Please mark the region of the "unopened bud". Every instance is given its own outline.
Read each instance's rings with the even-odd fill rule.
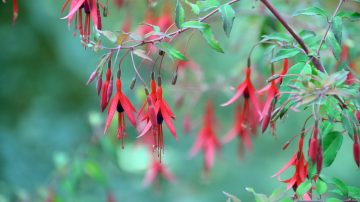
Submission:
[[[147,87],[146,86],[144,90],[146,95],[147,97],[149,95],[149,91]]]
[[[279,78],[281,76],[279,74],[275,74],[273,75],[266,80],[267,83],[269,83]]]
[[[133,90],[135,86],[136,82],[136,77],[133,77],[133,78],[130,84],[130,89]]]
[[[108,7],[105,6],[103,9],[103,17],[107,17],[108,13]]]
[[[178,76],[176,72],[175,72],[172,78],[172,83],[171,81],[172,85],[175,85],[177,81]]]
[[[288,141],[282,146],[282,150],[286,150],[290,144],[290,140]]]
[[[318,153],[318,139],[314,137],[313,136],[310,140],[310,143],[308,153],[310,159],[313,164],[316,162]]]
[[[359,168],[360,166],[360,146],[358,140],[358,135],[356,134],[354,134],[354,139],[353,150],[353,154],[355,162],[356,163]]]
[[[101,74],[98,78],[96,86],[97,91],[98,95],[100,95],[102,86],[102,76]]]
[[[87,85],[88,85],[93,82],[95,78],[96,78],[98,73],[97,70],[97,68],[90,76],[86,84]]]
[[[322,169],[323,157],[322,146],[320,143],[318,147],[317,158],[317,174],[319,175]]]

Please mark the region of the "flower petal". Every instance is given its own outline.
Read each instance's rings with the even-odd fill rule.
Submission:
[[[244,82],[239,85],[235,94],[229,101],[221,105],[222,106],[224,107],[229,105],[236,101],[244,92],[247,86],[245,82]]]

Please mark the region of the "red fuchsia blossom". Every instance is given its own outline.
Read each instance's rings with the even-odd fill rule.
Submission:
[[[165,180],[166,180],[169,182],[174,182],[175,180],[175,178],[171,172],[166,168],[164,164],[163,164],[159,161],[153,158],[150,166],[148,169],[144,179],[143,183],[146,187],[154,183],[157,178],[158,180],[161,175]]]
[[[281,84],[284,76],[286,75],[289,68],[289,62],[287,58],[286,57],[283,61],[283,68],[279,74],[279,78],[272,80],[276,83],[274,84]],[[267,85],[263,88],[258,91],[259,94],[262,94],[266,92],[271,88],[272,82],[271,83]]]
[[[360,168],[360,151],[359,138],[356,132],[354,135],[353,153],[354,159],[357,166]]]
[[[198,134],[197,138],[190,152],[190,156],[194,156],[201,150],[203,150],[204,154],[204,169],[206,176],[212,167],[213,167],[215,156],[216,151],[220,150],[221,149],[221,145],[215,133],[214,129],[214,125],[216,125],[216,119],[215,121],[213,106],[211,100],[206,103],[205,113],[203,117],[203,126],[200,130]]]
[[[161,161],[161,152],[162,154],[164,148],[163,131],[163,123],[164,121],[169,130],[176,140],[178,139],[175,128],[173,124],[171,119],[175,119],[175,117],[170,107],[169,107],[162,94],[161,80],[159,77],[159,83],[158,87],[156,91],[156,100],[154,103],[156,118],[156,123],[154,123],[153,116],[154,115],[149,114],[148,118],[148,122],[141,134],[138,137],[148,134],[148,133],[151,128],[151,131],[154,137],[154,147],[157,151]],[[148,104],[154,100],[150,93],[150,98],[148,95]]]
[[[223,138],[223,142],[226,143],[230,142],[233,139],[238,135],[241,141],[239,142],[241,147],[244,146],[249,150],[252,150],[252,144],[250,134],[249,122],[248,120],[250,116],[249,115],[249,100],[245,99],[243,108],[241,108],[240,102],[236,107],[234,125],[227,135]]]
[[[297,187],[303,182],[306,180],[308,173],[308,164],[305,159],[304,155],[303,150],[304,135],[301,135],[298,146],[298,150],[297,151],[288,163],[276,173],[273,177],[281,175],[281,174],[291,166],[295,166],[295,171],[293,176],[290,178],[286,180],[280,180],[283,182],[287,183],[287,189],[293,188],[294,191],[296,191]],[[309,198],[308,193],[303,196],[304,199]]]
[[[277,87],[276,86],[275,81],[271,81],[270,87],[267,92],[268,92],[268,95],[265,102],[261,116],[262,118],[262,132],[264,133],[266,130],[270,122],[272,110],[273,112],[275,105],[275,103],[279,95],[279,91]],[[275,125],[271,125],[273,132],[275,129]]]
[[[126,127],[124,117],[124,113],[127,116],[131,124],[135,127],[136,125],[136,121],[133,113],[137,111],[135,109],[134,107],[127,97],[122,93],[122,86],[120,78],[120,74],[118,72],[116,83],[116,93],[111,102],[108,111],[108,115],[105,126],[104,132],[105,134],[110,125],[114,115],[117,110],[118,114],[118,121],[117,138],[122,140],[122,146],[124,149],[124,138],[126,135]]]
[[[240,98],[241,95],[243,95],[246,101],[249,97],[256,110],[259,114],[261,114],[259,104],[257,99],[255,93],[256,92],[251,81],[251,71],[250,67],[247,67],[246,70],[246,74],[245,81],[243,82],[237,87],[235,95],[227,102],[221,105],[223,106],[227,106],[233,103]]]
[[[85,42],[89,42],[90,30],[90,18],[92,19],[94,26],[95,24],[96,29],[100,30],[102,29],[101,18],[99,9],[99,5],[97,4],[97,0],[66,0],[62,7],[62,11],[63,13],[65,9],[70,2],[70,4],[69,11],[67,15],[61,19],[68,19],[68,25],[69,27],[75,16],[75,30],[79,30],[80,34]],[[83,22],[83,10],[85,14],[85,25]]]

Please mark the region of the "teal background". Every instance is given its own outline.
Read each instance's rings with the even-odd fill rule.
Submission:
[[[96,94],[94,85],[85,86],[88,77],[95,68],[101,54],[82,47],[79,38],[73,36],[73,28],[68,29],[66,21],[59,18],[65,15],[60,13],[62,2],[34,0],[30,1],[19,1],[19,16],[15,26],[11,23],[12,13],[11,0],[4,4],[0,3],[0,182],[0,201],[44,201],[49,187],[55,187],[57,201],[105,201],[107,192],[112,192],[118,201],[188,201],[226,201],[223,191],[234,194],[244,201],[254,201],[252,194],[246,191],[244,187],[252,187],[258,192],[269,195],[276,188],[285,188],[284,184],[270,177],[289,160],[295,151],[297,143],[295,141],[284,153],[281,149],[282,144],[300,131],[304,119],[300,114],[291,113],[287,119],[278,123],[277,136],[273,137],[270,133],[258,134],[254,141],[254,150],[246,153],[242,159],[237,156],[237,139],[224,147],[217,157],[209,179],[202,178],[202,153],[190,160],[188,154],[200,126],[203,107],[206,99],[213,100],[220,125],[217,131],[219,137],[225,135],[232,125],[234,106],[223,108],[218,106],[232,96],[228,86],[236,86],[243,78],[242,69],[246,63],[246,58],[251,46],[259,40],[261,28],[266,30],[279,29],[278,25],[269,25],[265,20],[270,18],[257,16],[257,3],[245,1],[235,7],[245,13],[236,18],[231,37],[227,39],[222,30],[218,16],[210,18],[216,35],[225,50],[225,54],[220,54],[211,50],[197,34],[191,42],[189,54],[201,67],[205,76],[204,85],[212,87],[215,82],[223,83],[221,88],[207,90],[196,105],[191,105],[192,91],[185,91],[185,103],[182,108],[174,110],[177,117],[176,126],[179,132],[179,142],[175,141],[167,130],[165,134],[166,140],[164,163],[176,177],[176,181],[173,185],[162,181],[159,186],[144,187],[142,181],[150,158],[144,150],[133,145],[136,134],[134,130],[130,130],[125,149],[121,151],[120,142],[116,141],[115,134],[103,135],[101,125],[105,118],[105,113],[100,115],[99,100]],[[323,169],[326,175],[338,177],[353,186],[360,186],[360,174],[353,160],[350,140],[346,137],[344,143],[332,167]],[[139,108],[141,102],[139,96],[143,91],[138,82],[136,91],[128,91],[128,85],[134,73],[129,60],[124,61],[130,73],[124,73],[125,92]],[[119,29],[125,14],[124,10],[111,9],[112,14],[106,22],[105,27],[111,30]],[[260,48],[255,53],[253,60],[258,71],[265,77],[269,74],[263,54],[264,50]],[[191,112],[193,123],[191,133],[185,136],[181,134],[182,119],[187,112]],[[134,23],[141,22],[144,6],[142,1],[137,1],[130,11]],[[170,106],[174,108],[174,99],[181,88],[168,85],[164,95],[169,101]],[[165,64],[165,81],[170,83],[173,66],[169,59]],[[279,4],[280,9],[291,16],[292,5]],[[191,77],[191,71],[179,76],[179,83],[187,76]],[[174,42],[179,48],[186,40],[180,39]],[[281,177],[291,176],[291,170]],[[329,3],[325,5],[333,9],[333,4]],[[259,80],[257,87],[264,84]],[[306,3],[295,4],[304,7]],[[321,27],[324,23],[316,22]],[[144,77],[148,78],[145,70]]]

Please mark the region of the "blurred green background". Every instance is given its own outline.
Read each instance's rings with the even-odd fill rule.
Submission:
[[[142,181],[149,162],[149,157],[143,148],[134,145],[135,131],[130,132],[124,151],[114,135],[105,136],[101,133],[105,114],[100,114],[99,101],[94,85],[86,86],[85,83],[97,64],[100,55],[83,48],[78,37],[73,37],[73,26],[69,31],[66,21],[59,18],[65,15],[59,12],[63,1],[51,1],[34,0],[19,2],[19,17],[14,27],[12,23],[12,3],[0,4],[0,148],[0,201],[44,201],[48,196],[50,190],[54,190],[59,201],[106,201],[106,196],[110,191],[118,201],[140,202],[145,201],[226,201],[222,190],[233,194],[245,201],[254,201],[252,194],[245,191],[245,187],[253,187],[257,192],[269,194],[276,188],[285,188],[284,184],[270,177],[291,158],[296,148],[296,143],[291,145],[286,152],[281,151],[282,144],[300,131],[304,118],[292,112],[292,118],[278,124],[278,134],[275,138],[268,133],[257,136],[254,140],[254,150],[240,159],[237,154],[237,139],[223,147],[221,154],[217,156],[210,178],[206,180],[202,177],[202,153],[190,160],[188,154],[200,126],[205,100],[212,99],[216,107],[216,115],[221,126],[216,133],[221,137],[226,134],[233,122],[233,107],[223,108],[218,106],[228,99],[232,93],[228,88],[236,85],[243,79],[242,72],[248,51],[259,40],[261,33],[280,28],[269,17],[257,16],[262,8],[256,3],[246,1],[236,6],[240,14],[236,20],[229,40],[222,31],[218,16],[211,19],[217,37],[225,50],[225,54],[219,54],[209,49],[202,39],[196,33],[189,47],[189,54],[201,67],[205,77],[202,86],[206,91],[195,105],[191,104],[192,95],[199,92],[191,90],[191,84],[197,85],[194,79],[186,80],[186,76],[191,77],[191,72],[183,72],[179,77],[179,85],[189,82],[189,90],[185,91],[178,87],[167,86],[165,95],[171,107],[175,105],[175,99],[180,92],[185,94],[184,106],[174,111],[177,117],[175,123],[180,135],[177,143],[166,130],[166,142],[164,163],[176,177],[176,183],[161,182],[160,186],[144,187]],[[332,167],[323,170],[326,175],[335,176],[354,186],[360,186],[360,174],[353,160],[350,141],[346,138],[340,152]],[[119,30],[125,15],[124,9],[110,9],[111,16],[105,21],[105,27],[110,30]],[[144,1],[138,1],[131,6],[130,12],[133,17],[133,31],[144,15]],[[255,50],[254,58],[256,67],[265,78],[268,74],[267,60],[262,60],[264,49]],[[191,132],[185,136],[181,134],[183,117],[190,113],[193,121]],[[126,88],[126,93],[139,107],[141,102],[138,95],[144,91],[138,84],[138,90],[131,91]],[[294,5],[301,7],[307,2],[297,3],[293,5],[279,5],[281,10],[290,15]],[[173,66],[170,61],[166,61],[165,77],[170,84]],[[129,60],[125,60],[125,67],[129,67],[129,73],[124,73],[125,83],[129,83],[134,73],[130,68]],[[175,42],[180,48],[186,42],[185,37]],[[223,83],[221,88],[211,89],[217,82]],[[325,26],[322,22],[310,26]],[[281,178],[292,175],[291,170]],[[333,3],[325,5],[333,9]],[[259,80],[257,87],[264,84]],[[229,77],[234,79],[226,82]]]

